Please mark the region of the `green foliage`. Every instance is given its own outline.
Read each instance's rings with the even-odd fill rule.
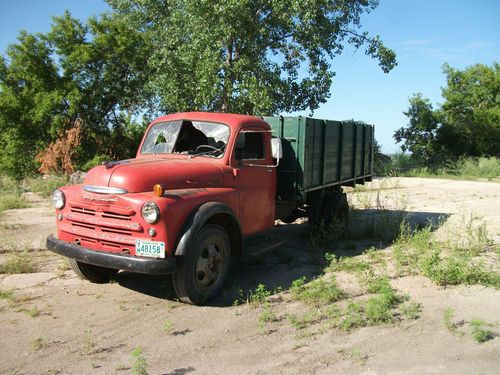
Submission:
[[[166,319],[163,324],[162,327],[162,331],[166,333],[172,333],[172,332],[174,328],[174,323],[170,320]]]
[[[32,255],[26,250],[21,251],[17,251],[13,250],[9,254],[4,264],[0,265],[0,274],[13,274],[32,273],[34,270],[32,259]]]
[[[31,309],[27,311],[27,313],[30,317],[35,318],[39,316],[40,315],[40,311],[36,306]]]
[[[14,293],[12,290],[8,290],[0,289],[0,299],[5,299],[9,301],[14,301],[15,297],[14,298]]]
[[[388,175],[393,175],[413,177],[429,177],[436,178],[457,179],[472,180],[479,179],[496,180],[500,179],[500,159],[496,157],[481,157],[477,158],[469,157],[462,157],[455,161],[448,160],[443,164],[438,163],[430,167],[424,166],[411,155],[405,154],[397,154],[392,156],[390,161],[383,167]]]
[[[401,234],[393,246],[393,253],[396,264],[400,272],[413,273],[420,273],[440,285],[477,284],[500,288],[500,274],[489,268],[477,256],[491,247],[491,241],[483,225],[474,226],[470,220],[461,230],[465,234],[465,238],[456,237],[445,243],[441,243],[431,238],[432,234],[430,226],[417,231],[412,230],[409,226],[402,229]]]
[[[4,211],[10,209],[24,208],[29,206],[22,194],[22,190],[18,181],[15,181],[14,179],[4,175],[0,175],[0,214]]]
[[[36,177],[29,177],[26,181],[30,190],[44,197],[50,197],[55,190],[60,187],[68,184],[68,180],[67,176],[40,176]]]
[[[108,0],[108,4],[128,22],[154,39],[156,47],[147,62],[153,73],[150,86],[160,100],[159,107],[170,112],[190,110],[202,110],[257,114],[270,114],[308,109],[313,111],[328,98],[334,73],[331,69],[331,59],[340,54],[346,43],[356,48],[365,47],[366,54],[376,59],[384,72],[390,71],[396,64],[394,52],[384,46],[378,36],[370,37],[367,32],[361,32],[360,16],[376,7],[379,2],[372,0],[343,3],[314,0],[306,3],[296,0],[261,2],[235,0],[221,4],[206,0],[174,0],[165,5],[165,1]],[[306,67],[308,73],[302,74],[299,70]]]
[[[267,289],[265,285],[261,284],[258,284],[258,285],[255,290],[256,291],[250,291],[248,298],[249,303],[254,304],[254,305],[264,303],[271,294],[271,291]]]
[[[438,124],[437,118],[429,99],[423,98],[422,93],[414,94],[409,100],[410,104],[409,109],[404,114],[409,118],[409,126],[398,129],[394,135],[396,142],[404,142],[401,147],[402,151],[410,151],[415,159],[421,161],[426,165],[431,164],[436,153],[437,146],[435,141]]]
[[[147,369],[149,366],[145,357],[144,356],[140,347],[136,347],[132,352],[133,359],[134,361],[132,365],[132,374],[135,375],[146,375],[148,374]]]
[[[29,207],[29,205],[26,201],[23,196],[10,194],[6,194],[8,195],[2,195],[0,198],[0,213],[6,210],[12,209],[16,209]]]
[[[412,152],[411,158],[424,167],[443,166],[449,160],[456,160],[460,157],[499,156],[500,132],[500,99],[498,95],[498,90],[500,83],[500,65],[495,62],[490,66],[478,64],[469,67],[463,70],[454,69],[445,63],[442,70],[446,76],[447,84],[441,91],[445,102],[435,110],[428,99],[423,98],[422,94],[417,94],[410,98],[410,107],[404,114],[408,117],[409,121],[408,125],[397,130],[393,135],[397,142],[403,142],[402,150]]]
[[[305,277],[294,281],[290,290],[294,299],[304,302],[306,305],[318,307],[338,301],[346,297],[346,295],[343,291],[339,289],[333,276],[331,279],[320,278],[313,280],[309,283],[305,283]]]
[[[413,320],[418,319],[422,310],[422,306],[420,303],[412,302],[408,302],[410,303],[400,305],[399,308],[400,313],[401,311],[401,315],[407,319]]]
[[[462,335],[463,333],[464,332],[458,330],[458,326],[457,324],[453,322],[454,314],[455,314],[453,309],[451,308],[446,308],[443,312],[443,322],[445,326],[449,331],[455,335]]]
[[[94,167],[102,164],[103,162],[111,160],[110,156],[103,154],[97,154],[91,159],[82,165],[82,169],[83,171],[87,171]]]
[[[33,349],[34,350],[36,351],[41,349],[48,344],[46,342],[45,338],[39,337],[34,340],[33,340],[31,344]]]
[[[66,12],[63,16],[54,17],[50,32],[43,34],[20,33],[17,44],[12,44],[7,48],[6,57],[0,56],[0,146],[2,150],[0,157],[0,170],[19,178],[38,169],[37,156],[74,126],[76,119],[84,125],[73,165],[77,168],[97,153],[119,158],[131,156],[140,138],[136,135],[141,127],[132,117],[145,105],[145,86],[147,74],[145,63],[150,45],[140,31],[132,29],[126,22],[110,14],[104,14],[98,18],[92,18],[85,25]]]
[[[472,330],[472,337],[476,342],[481,343],[488,341],[494,338],[495,336],[494,332],[487,328],[493,326],[491,323],[488,323],[480,319],[474,318],[470,323]]]

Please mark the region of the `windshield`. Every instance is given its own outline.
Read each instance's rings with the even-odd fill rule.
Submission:
[[[193,155],[203,155],[213,157],[221,157],[224,153],[229,136],[230,130],[228,126],[223,124],[217,123],[187,120],[179,121],[163,122],[155,124],[151,127],[147,135],[141,150],[141,154],[179,153]]]

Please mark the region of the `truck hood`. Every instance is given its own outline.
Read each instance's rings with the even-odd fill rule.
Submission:
[[[125,160],[113,163],[107,166],[98,166],[91,169],[87,174],[83,183],[84,185],[107,186],[127,189],[131,193],[152,191],[155,184],[161,184],[165,190],[183,189],[188,188],[219,187],[223,185],[223,174],[221,168],[216,164],[212,162],[207,162],[200,159],[181,159],[142,158]]]

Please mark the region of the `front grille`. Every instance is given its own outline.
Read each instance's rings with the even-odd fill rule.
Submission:
[[[78,213],[84,215],[95,216],[96,212],[95,210],[87,209],[89,208],[79,207],[71,207],[71,212]]]
[[[131,217],[129,215],[120,213],[106,211],[102,213],[102,217],[105,218],[110,218],[114,219],[121,220],[131,221]]]
[[[80,202],[69,202],[69,211],[64,216],[70,226],[64,226],[68,232],[74,235],[79,241],[86,242],[94,242],[112,251],[119,251],[123,250],[124,246],[130,247],[130,242],[135,240],[131,238],[145,232],[141,225],[133,220],[136,214],[131,208],[121,206],[106,204],[91,204],[84,202],[85,206]]]

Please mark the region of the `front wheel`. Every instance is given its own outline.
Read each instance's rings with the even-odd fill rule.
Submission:
[[[69,263],[74,272],[82,279],[87,280],[94,283],[107,283],[111,281],[116,275],[118,271],[113,269],[106,268],[81,262],[74,259],[70,258]]]
[[[224,280],[229,268],[230,260],[230,245],[228,237],[224,229],[216,225],[207,225],[202,228],[189,248],[187,254],[178,259],[178,266],[173,278],[174,288],[179,299],[184,302],[196,305],[201,305],[212,298],[219,294],[222,288]]]

